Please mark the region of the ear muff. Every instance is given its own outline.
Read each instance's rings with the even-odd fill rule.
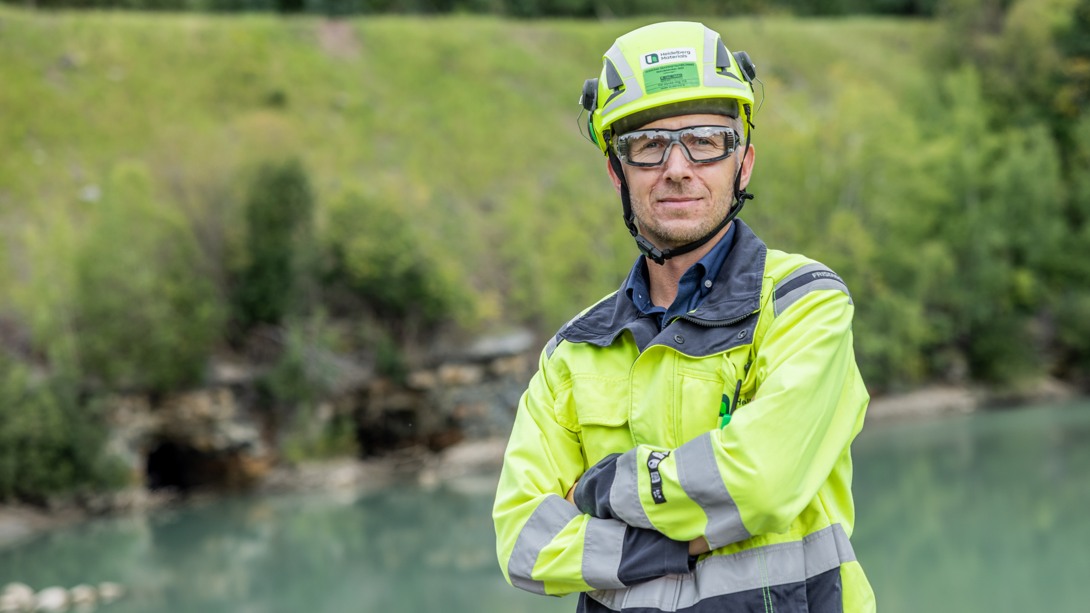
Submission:
[[[581,96],[580,103],[586,111],[593,113],[595,110],[598,85],[599,79],[597,78],[585,79]]]
[[[593,116],[596,111],[596,102],[599,78],[592,78],[585,80],[580,99],[580,103],[584,109],[588,112],[587,119],[587,128],[591,139],[596,145],[600,145],[597,135],[593,128]]]
[[[752,84],[753,80],[756,79],[756,68],[747,52],[743,51],[736,51],[732,53],[741,71],[743,77]]]

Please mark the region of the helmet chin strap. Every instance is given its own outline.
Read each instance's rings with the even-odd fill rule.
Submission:
[[[631,204],[629,191],[621,162],[611,147],[608,154],[610,163],[620,182],[620,193],[622,202],[624,222],[633,237],[640,252],[657,264],[662,265],[669,259],[692,251],[702,246],[711,240],[739,214],[746,200],[753,199],[753,195],[740,188],[741,164],[736,173],[734,189],[734,202],[724,218],[709,232],[696,240],[678,247],[661,250],[656,247],[645,237],[639,234]],[[750,139],[747,132],[746,144],[743,150],[743,163],[748,151]]]

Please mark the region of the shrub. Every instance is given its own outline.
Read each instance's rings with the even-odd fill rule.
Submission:
[[[262,391],[276,410],[276,415],[281,424],[281,452],[289,462],[351,454],[356,452],[355,426],[351,415],[337,414],[327,400],[337,385],[341,371],[335,351],[337,339],[323,315],[319,314],[305,321],[290,320],[283,329],[284,343],[279,359],[260,382]]]
[[[262,164],[251,184],[245,210],[247,263],[239,278],[236,299],[239,319],[246,326],[258,323],[278,323],[290,312],[306,304],[305,287],[314,200],[309,179],[301,163],[296,158],[288,161]]]
[[[121,461],[104,454],[105,432],[92,406],[81,406],[76,386],[72,380],[61,376],[36,381],[27,367],[0,355],[0,501],[22,500],[42,503],[52,494],[79,489],[103,489],[120,487],[126,483],[126,470]]]
[[[332,206],[325,244],[327,254],[326,285],[332,293],[348,294],[378,318],[408,330],[426,330],[446,320],[472,319],[476,302],[454,258],[446,257],[416,234],[416,225],[392,202],[366,198],[358,192],[351,192]]]
[[[81,369],[109,384],[163,391],[199,381],[208,355],[219,335],[221,310],[192,232],[177,212],[153,198],[147,173],[141,166],[123,165],[114,171],[99,209],[89,225],[87,236],[79,248],[75,270],[75,303],[76,341]]]

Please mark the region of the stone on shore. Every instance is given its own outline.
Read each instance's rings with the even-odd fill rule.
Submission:
[[[37,593],[35,600],[35,606],[37,611],[53,612],[66,610],[70,603],[68,591],[62,587],[48,587]]]
[[[124,590],[122,586],[116,583],[110,582],[103,582],[98,585],[98,592],[99,598],[102,602],[106,603],[114,601],[120,598],[124,594]]]
[[[34,590],[24,583],[13,582],[6,585],[0,597],[0,612],[6,613],[18,611],[27,611],[32,609],[35,603]]]

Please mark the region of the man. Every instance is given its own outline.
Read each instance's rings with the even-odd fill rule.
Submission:
[[[642,253],[622,287],[566,324],[542,352],[539,369],[521,400],[505,459],[494,508],[498,555],[506,578],[517,587],[543,594],[581,593],[578,611],[687,611],[865,612],[875,610],[873,593],[848,541],[854,525],[849,445],[862,427],[868,397],[854,360],[851,326],[854,305],[840,277],[812,259],[769,249],[736,216],[745,201],[756,154],[750,143],[754,69],[745,53],[730,54],[719,35],[701,24],[675,22],[650,25],[620,37],[605,55],[602,76],[585,84],[583,101],[592,138],[608,157],[607,170],[622,200],[625,221]]]

